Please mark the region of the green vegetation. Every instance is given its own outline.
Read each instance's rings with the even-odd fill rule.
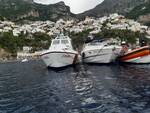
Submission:
[[[149,22],[145,22],[144,24],[148,26],[150,26],[150,20]]]
[[[122,41],[125,41],[131,44],[137,43],[136,42],[137,39],[145,37],[143,33],[138,32],[134,32],[130,30],[125,30],[113,29],[111,30],[105,29],[103,30],[99,33],[95,35],[95,37],[102,38],[118,38]]]
[[[32,52],[44,49],[48,49],[50,45],[51,41],[51,38],[53,38],[47,35],[48,34],[40,33],[36,33],[34,34],[29,38],[24,38],[24,44],[25,46],[29,46],[33,48],[32,51]]]
[[[3,21],[4,21],[4,17],[0,16],[0,20]]]
[[[21,48],[22,47],[21,43],[22,45],[22,39],[18,37],[14,37],[12,33],[11,32],[9,33],[1,33],[0,36],[0,47],[6,49],[8,52],[12,53],[16,53],[17,49]]]
[[[39,50],[46,49],[48,49],[48,48],[50,45],[51,39],[48,35],[41,33],[36,33],[32,35],[34,36],[31,36],[31,37],[27,35],[25,36],[26,35],[21,35],[18,37],[13,36],[12,32],[8,32],[10,33],[0,33],[0,47],[4,49],[13,54],[17,54],[15,53],[19,50],[22,50],[23,46],[28,46],[33,47],[33,48],[32,52]]]
[[[70,35],[70,36],[72,39],[72,43],[74,48],[78,48],[81,49],[83,44],[84,44],[85,41],[88,36],[90,31],[92,31],[92,29],[87,29],[89,30],[86,30],[80,33],[76,33],[78,34],[72,32]]]

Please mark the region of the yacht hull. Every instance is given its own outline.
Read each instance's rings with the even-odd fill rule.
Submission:
[[[47,67],[58,68],[65,67],[71,65],[76,64],[78,59],[78,54],[69,52],[50,52],[46,53],[42,55],[41,56],[42,60],[43,60]]]
[[[85,51],[83,51],[82,56],[82,58],[83,62],[88,63],[104,63],[105,64],[110,63],[115,61],[119,54],[121,50],[121,48],[117,48],[113,47],[113,48],[106,49],[108,48],[104,49],[106,48],[100,49]]]
[[[119,57],[119,61],[124,62],[130,63],[134,63],[141,64],[150,63],[150,48],[148,46],[144,46],[146,47],[143,47],[133,50],[128,53],[126,53],[126,54]]]

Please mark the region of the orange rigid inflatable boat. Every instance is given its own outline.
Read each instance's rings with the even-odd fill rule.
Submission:
[[[150,63],[150,47],[148,46],[143,46],[145,47],[140,47],[135,49],[128,52],[123,55],[122,54],[119,58],[119,61],[123,62],[134,63]]]

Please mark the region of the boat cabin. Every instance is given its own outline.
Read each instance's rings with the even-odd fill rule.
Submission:
[[[53,47],[60,47],[71,48],[72,50],[71,39],[67,36],[65,36],[62,34],[58,36],[54,39],[52,41],[50,48]]]
[[[105,46],[116,45],[120,45],[117,43],[119,42],[113,39],[95,39],[85,44],[88,46]]]
[[[85,44],[88,46],[98,46],[103,45],[105,41],[103,40],[92,40],[92,41]]]

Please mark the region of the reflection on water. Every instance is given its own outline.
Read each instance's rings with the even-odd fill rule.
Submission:
[[[12,63],[0,64],[0,113],[124,113],[150,113],[150,75],[149,68],[150,70],[150,65],[87,65],[78,65],[74,67],[67,68],[63,70],[55,71],[50,69],[46,69],[44,64],[40,61],[30,61],[32,62],[20,63]]]

